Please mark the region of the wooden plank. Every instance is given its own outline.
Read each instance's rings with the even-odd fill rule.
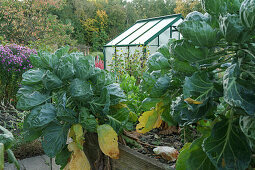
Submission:
[[[147,156],[137,152],[133,150],[128,147],[121,145],[119,145],[120,153],[120,159],[116,160],[112,160],[112,169],[115,170],[173,170],[175,169],[171,167]]]
[[[111,159],[110,164],[111,164],[111,168],[106,168],[107,164],[109,166],[108,157],[102,154],[98,145],[97,136],[96,134],[89,134],[85,135],[85,141],[84,150],[89,160],[93,170],[103,170],[107,169],[116,170],[173,170],[175,169],[166,164],[164,164],[156,160],[131,149],[129,147],[119,144],[120,154],[120,158],[116,160]]]

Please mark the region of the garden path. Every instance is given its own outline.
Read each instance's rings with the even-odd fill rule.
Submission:
[[[44,155],[40,156],[38,156],[25,159],[21,160],[19,160],[20,166],[21,166],[21,170],[60,170],[60,166],[56,165],[54,159],[52,159],[52,165],[51,167],[50,158],[48,156]],[[4,170],[16,170],[16,167],[12,164],[6,163],[5,166]]]

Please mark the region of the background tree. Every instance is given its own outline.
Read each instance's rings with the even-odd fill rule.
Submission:
[[[185,18],[187,14],[193,11],[203,12],[200,0],[177,0],[176,3],[176,8],[174,10],[175,13],[181,13]]]

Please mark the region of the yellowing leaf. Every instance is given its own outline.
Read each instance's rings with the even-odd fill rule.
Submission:
[[[183,101],[185,101],[189,104],[202,104],[204,102],[193,100],[195,99],[189,98],[187,98]]]
[[[83,151],[82,149],[81,151],[75,142],[73,142],[68,145],[68,150],[72,152],[70,161],[68,163],[64,169],[65,170],[91,170],[91,168],[88,160],[84,152]]]
[[[114,130],[110,125],[105,124],[103,125],[98,126],[97,130],[98,136],[98,140],[101,151],[106,155],[114,159],[118,159],[119,158],[119,154],[118,141],[117,141],[118,139],[117,134]]]
[[[73,138],[73,139],[81,148],[81,150],[84,142],[84,138],[83,135],[84,135],[83,133],[83,129],[81,124],[76,124],[72,125],[72,126],[69,133],[69,137]]]
[[[137,124],[136,129],[136,131],[140,133],[144,133],[148,132],[154,128],[156,128],[160,127],[160,126],[162,122],[161,117],[160,119],[160,114],[156,111],[153,109],[153,110],[145,112],[140,116],[138,120],[139,120],[139,124]]]

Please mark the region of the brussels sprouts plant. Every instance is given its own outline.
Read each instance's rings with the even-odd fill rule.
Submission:
[[[144,76],[141,86],[144,92],[149,93],[149,97],[143,101],[143,107],[151,110],[146,112],[139,118],[140,122],[137,127],[137,131],[144,133],[156,127],[159,127],[162,119],[171,124],[177,123],[181,126],[195,125],[202,136],[191,143],[185,144],[177,160],[176,169],[209,169],[234,169],[245,170],[250,166],[255,144],[255,28],[255,0],[203,0],[201,3],[206,13],[193,12],[187,15],[186,19],[177,28],[184,37],[180,40],[171,40],[169,43],[169,48],[159,48],[160,51],[150,56],[147,63],[148,69]]]
[[[41,51],[36,55],[32,55],[30,59],[34,67],[26,72],[22,76],[22,85],[17,94],[18,97],[17,108],[21,110],[26,110],[30,113],[25,117],[24,127],[26,139],[31,140],[41,137],[43,150],[50,157],[56,157],[56,162],[66,169],[76,169],[79,167],[87,167],[84,169],[91,169],[86,156],[83,152],[84,132],[97,132],[101,150],[107,155],[113,158],[118,158],[119,153],[117,140],[117,134],[121,133],[131,119],[129,110],[125,104],[124,104],[126,97],[118,84],[114,83],[114,80],[110,74],[104,70],[95,67],[95,57],[85,56],[81,53],[68,53],[70,47],[64,47],[59,49],[53,54]]]

